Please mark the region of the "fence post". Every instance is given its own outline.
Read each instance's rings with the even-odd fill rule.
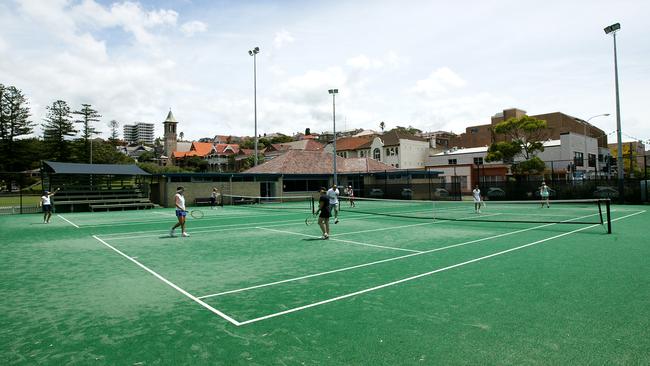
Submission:
[[[20,204],[19,213],[22,214],[23,214],[23,203],[22,182],[20,182],[19,185],[19,190]]]

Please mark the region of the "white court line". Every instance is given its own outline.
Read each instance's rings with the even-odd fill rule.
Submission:
[[[213,313],[217,315],[231,323],[237,326],[242,324],[231,317],[207,304],[201,300],[186,291],[165,278],[136,260],[117,249],[98,237],[93,234],[93,238],[94,238],[106,246],[137,265],[151,274],[168,285],[181,293],[192,300],[196,302]]]
[[[72,225],[77,228],[81,228],[80,227],[71,221],[67,219],[61,215],[57,214],[57,216],[64,220]]]
[[[228,294],[242,292],[254,289],[266,287],[289,282],[292,282],[308,278],[316,277],[350,270],[374,265],[402,259],[425,254],[440,251],[471,244],[516,234],[537,229],[557,224],[552,223],[505,233],[499,234],[492,236],[473,240],[442,247],[396,257],[389,258],[372,262],[332,270],[293,278],[238,289],[200,296],[197,298],[201,299],[220,296]]]
[[[358,291],[310,304],[294,308],[260,317],[240,322],[239,325],[245,325],[260,321],[310,308],[329,303],[387,287],[410,281],[444,271],[484,260],[536,245],[542,243],[589,229],[595,227],[600,226],[600,224],[594,224],[585,227],[526,244],[470,260],[417,275]],[[611,221],[616,221],[645,212],[645,210],[639,212],[620,217]]]
[[[338,239],[330,237],[329,241],[330,240],[352,244],[357,245],[373,247],[392,250],[405,251],[417,253],[421,253],[421,251],[414,250],[387,246],[378,245],[365,243],[348,240]],[[303,236],[313,238],[322,238],[319,236],[299,233],[281,230],[273,229],[266,227],[255,227],[259,229],[276,232],[289,234]]]

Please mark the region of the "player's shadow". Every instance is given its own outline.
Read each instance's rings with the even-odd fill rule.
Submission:
[[[313,238],[304,238],[301,240],[306,241],[321,241],[325,240],[319,237],[315,237]]]

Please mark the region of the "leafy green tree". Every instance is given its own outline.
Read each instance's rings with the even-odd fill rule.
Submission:
[[[270,141],[271,144],[281,143],[285,143],[294,141],[292,136],[281,135],[279,136],[273,137]]]
[[[78,131],[74,127],[72,120],[70,108],[66,102],[62,100],[57,100],[50,106],[46,107],[47,111],[45,122],[43,125],[44,140],[48,145],[49,155],[51,159],[62,161],[68,161],[71,159],[70,152],[70,143],[66,141],[66,137],[74,137]]]
[[[102,164],[131,164],[135,163],[134,159],[118,151],[115,147],[111,142],[100,139],[94,139],[93,142],[94,156],[93,163]]]
[[[379,125],[380,128],[383,134],[386,124],[385,126],[385,122],[381,121]]]
[[[547,137],[547,125],[546,121],[527,116],[517,118],[511,118],[494,126],[493,133],[502,137],[504,141],[495,142],[488,149],[488,153],[486,158],[486,162],[500,161],[513,163],[515,156],[522,155],[526,160],[515,165],[514,164],[512,169],[515,174],[539,174],[543,173],[545,166],[544,162],[536,156],[536,153],[544,151],[543,142]]]
[[[306,128],[305,131],[305,133],[303,134],[307,135],[311,135],[311,133],[310,128]]]
[[[153,152],[149,151],[145,151],[137,158],[138,162],[151,162],[154,160],[155,156]]]
[[[395,131],[399,132],[406,133],[414,135],[418,133],[422,133],[422,131],[421,130],[409,125],[408,127],[397,126],[393,129],[390,131]]]
[[[33,123],[29,120],[30,112],[27,99],[20,90],[13,86],[6,87],[0,83],[0,153],[3,157],[0,167],[4,170],[9,170],[11,171],[20,169],[16,164],[16,159],[19,157],[15,150],[16,138],[33,133]]]

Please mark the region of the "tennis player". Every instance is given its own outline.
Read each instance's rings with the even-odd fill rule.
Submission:
[[[547,208],[550,208],[549,199],[550,193],[550,189],[543,180],[540,188],[541,204],[542,209],[543,208],[545,204]]]
[[[354,191],[351,184],[350,186],[349,184],[347,191],[348,189],[348,194],[350,205],[350,207],[355,207],[354,196]]]
[[[215,209],[215,206],[217,202],[217,200],[220,195],[220,194],[217,188],[215,187],[213,187],[210,199],[211,209]]]
[[[476,213],[480,214],[482,212],[480,211],[481,205],[481,193],[480,189],[478,185],[477,184],[472,192],[475,210],[475,214]]]
[[[340,194],[336,184],[332,184],[332,188],[328,189],[326,194],[329,199],[329,207],[332,212],[333,210],[335,220],[334,221],[335,224],[338,224],[339,220],[338,218],[339,208],[339,202],[338,198],[339,194]]]
[[[176,214],[178,221],[170,230],[170,237],[175,237],[174,230],[180,226],[182,230],[182,237],[189,237],[189,235],[186,231],[186,227],[185,227],[187,211],[186,212],[184,193],[184,187],[177,187],[177,191],[175,195],[175,200]]]
[[[326,188],[322,187],[320,190],[319,207],[316,213],[318,214],[318,223],[321,230],[323,234],[322,239],[326,241],[329,237],[329,220],[331,216],[330,199],[326,192]]]
[[[51,197],[55,195],[60,189],[58,188],[52,193],[46,190],[43,194],[40,199],[39,206],[41,206],[43,211],[44,217],[44,224],[48,224],[50,221],[51,216],[52,212],[52,208]]]

